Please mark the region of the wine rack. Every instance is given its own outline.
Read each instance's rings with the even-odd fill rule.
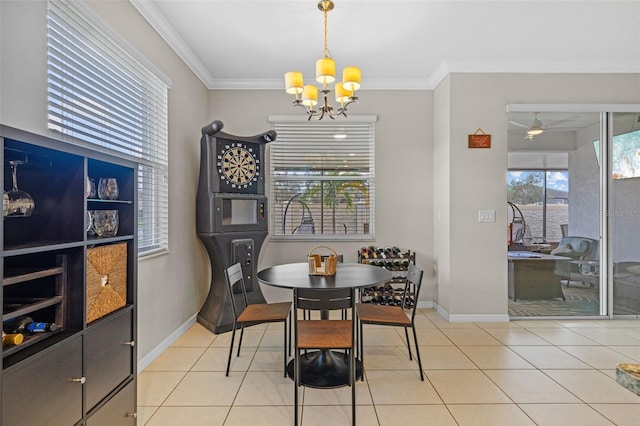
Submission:
[[[0,144],[3,154],[0,181],[4,185],[3,222],[0,234],[2,261],[0,265],[3,328],[9,333],[12,321],[24,328],[24,320],[48,324],[45,328],[32,333],[18,327],[20,339],[8,341],[0,350],[0,426],[52,424],[65,426],[98,424],[107,413],[119,420],[108,424],[134,426],[136,375],[135,320],[136,316],[137,236],[137,164],[43,136],[0,125]],[[122,294],[123,303],[90,323],[86,318],[88,294],[87,279],[87,253],[95,247],[116,246],[124,247],[122,279],[126,287]],[[120,228],[107,237],[88,234],[89,211],[116,210]],[[119,195],[115,201],[89,197],[88,182],[101,177],[118,179]],[[40,403],[24,411],[24,401],[32,398]]]
[[[367,264],[384,268],[392,272],[392,280],[384,285],[372,287],[363,288],[360,295],[361,303],[370,303],[386,305],[402,306],[404,297],[404,307],[411,308],[415,305],[414,290],[411,285],[405,295],[405,287],[408,267],[410,263],[415,264],[415,253],[408,250],[403,250],[396,246],[377,247],[373,246],[361,248],[358,252],[358,263]]]

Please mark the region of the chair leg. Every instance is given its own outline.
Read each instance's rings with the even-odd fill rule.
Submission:
[[[414,326],[412,324],[412,329],[414,338],[416,353],[420,371],[420,376],[422,381],[424,381],[424,375],[422,367],[421,359],[419,349],[416,331]],[[406,332],[406,327],[405,330]]]
[[[361,381],[364,381],[365,370],[364,367],[364,358],[363,337],[363,323],[360,321],[358,321],[359,325],[359,332],[357,345],[359,346],[359,358],[362,366],[362,370]]]
[[[229,349],[228,360],[226,370],[226,376],[229,376],[230,365],[232,356],[234,340],[235,338],[236,327],[236,323],[234,320],[232,328],[232,336],[230,345]]]
[[[244,323],[240,323],[241,331],[239,339],[239,343],[237,353],[237,357],[239,357],[243,338],[244,328]]]
[[[407,346],[409,354],[409,359],[412,360],[412,355],[409,341],[409,337],[407,327],[404,327],[405,334]]]
[[[287,348],[288,344],[287,340],[287,324],[288,320],[286,319],[285,318],[284,325],[284,349],[283,353],[284,363],[284,376],[286,379],[287,375]],[[289,338],[290,340],[290,335]],[[290,348],[290,343],[289,346]]]
[[[299,423],[299,398],[300,376],[300,357],[298,348],[296,346],[294,357],[294,407],[295,405],[294,412],[294,425],[297,426]]]

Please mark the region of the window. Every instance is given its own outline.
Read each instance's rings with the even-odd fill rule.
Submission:
[[[286,117],[269,117],[278,136],[276,140],[269,144],[270,160],[270,181],[271,231],[272,239],[313,240],[353,240],[374,239],[375,185],[375,169],[374,160],[375,138],[374,131],[375,117],[359,117],[351,116],[349,121],[314,122]]]
[[[561,225],[568,224],[568,187],[569,183],[567,170],[508,170],[508,200],[516,205],[522,214],[526,228],[524,235],[524,244],[535,242],[559,241],[562,237],[562,229]]]
[[[124,158],[132,159],[139,164],[138,212],[139,230],[138,247],[139,255],[168,249],[168,135],[168,83],[150,71],[139,54],[130,54],[131,48],[112,34],[78,1],[71,5],[61,0],[48,0],[48,128],[53,135],[77,144]]]

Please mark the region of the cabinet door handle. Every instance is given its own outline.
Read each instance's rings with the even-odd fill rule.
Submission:
[[[84,377],[76,378],[70,378],[69,381],[72,382],[76,382],[82,384],[84,384],[86,381],[86,377],[82,376]]]
[[[133,347],[135,346],[135,341],[129,341],[127,342],[123,342],[123,345],[125,345]]]
[[[126,417],[130,417],[137,418],[137,412],[132,412],[134,413],[126,413]]]

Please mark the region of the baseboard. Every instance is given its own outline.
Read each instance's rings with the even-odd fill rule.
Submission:
[[[420,309],[429,309],[434,307],[434,305],[433,301],[419,301],[417,305],[417,308]]]
[[[437,313],[441,316],[447,321],[452,323],[457,322],[482,322],[486,323],[493,322],[510,322],[509,314],[451,314],[438,304],[434,304],[434,307]]]
[[[158,345],[143,357],[138,360],[137,370],[139,374],[156,359],[196,322],[197,314],[195,314],[170,334]]]

